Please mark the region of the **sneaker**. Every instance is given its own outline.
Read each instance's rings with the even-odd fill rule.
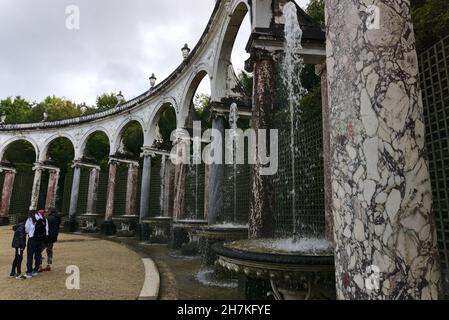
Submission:
[[[25,274],[25,279],[30,279],[34,276],[31,274],[27,274],[29,273]]]
[[[19,275],[14,279],[23,280],[28,278],[24,275]]]
[[[46,268],[40,270],[39,272],[50,272],[51,270],[51,266],[47,266]]]
[[[9,278],[15,278],[17,275],[18,274],[12,273],[9,275]]]
[[[38,271],[34,271],[32,274],[33,277],[37,276],[39,274]]]

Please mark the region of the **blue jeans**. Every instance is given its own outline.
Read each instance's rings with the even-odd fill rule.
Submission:
[[[42,257],[41,253],[43,245],[43,241],[39,241],[33,238],[29,238],[28,240],[27,249],[27,274],[32,274],[34,270],[36,272],[39,270],[39,266],[41,265]],[[34,269],[33,268],[33,259],[34,261]]]

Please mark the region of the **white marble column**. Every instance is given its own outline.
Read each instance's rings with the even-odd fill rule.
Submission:
[[[79,191],[81,172],[81,168],[80,164],[75,161],[72,167],[73,169],[73,175],[71,193],[70,202],[69,217],[70,221],[75,221],[78,205],[78,201]]]
[[[329,91],[332,162],[332,181],[337,293],[339,299],[437,299],[440,273],[435,226],[432,214],[432,202],[430,178],[425,156],[425,132],[422,101],[418,77],[418,65],[409,0],[367,1],[340,0],[327,2],[327,64]]]
[[[149,216],[150,212],[149,213],[150,207],[150,199],[151,177],[151,162],[153,154],[150,147],[143,147],[142,149],[143,151],[141,155],[143,159],[142,178],[141,185],[140,210],[140,214],[139,218],[140,222]]]
[[[98,197],[98,188],[99,184],[100,172],[101,171],[100,167],[90,167],[89,181],[88,196],[87,201],[86,214],[93,215],[97,214],[96,209]]]

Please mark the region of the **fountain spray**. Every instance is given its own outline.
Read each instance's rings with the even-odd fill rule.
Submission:
[[[287,99],[290,111],[290,146],[292,159],[291,160],[291,169],[292,189],[291,193],[293,228],[294,239],[298,239],[296,203],[296,174],[295,155],[296,151],[295,144],[294,132],[299,129],[300,125],[299,117],[294,116],[301,113],[300,104],[301,99],[307,91],[303,87],[301,82],[300,75],[304,67],[304,62],[300,54],[303,45],[301,45],[303,32],[298,21],[296,4],[292,1],[285,4],[283,11],[285,19],[284,36],[285,34],[284,51],[284,57],[282,65],[283,80],[287,93]]]

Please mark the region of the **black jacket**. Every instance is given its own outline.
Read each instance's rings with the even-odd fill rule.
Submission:
[[[14,234],[12,243],[12,247],[14,248],[25,249],[26,245],[26,240],[25,223],[21,223],[14,226],[13,225]]]
[[[61,221],[61,216],[58,214],[51,214],[47,216],[48,225],[49,229],[49,233],[48,237],[47,242],[52,243],[53,243],[57,242]]]

